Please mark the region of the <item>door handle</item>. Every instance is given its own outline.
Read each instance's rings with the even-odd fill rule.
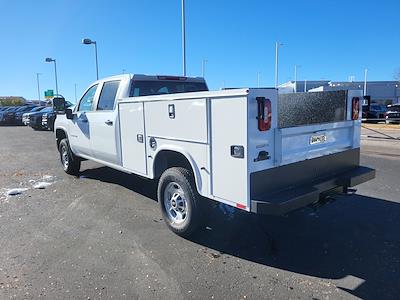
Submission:
[[[108,120],[104,122],[106,123],[104,124],[111,126],[113,125],[113,121],[109,120]]]
[[[137,142],[142,143],[144,142],[144,139],[143,134],[137,134]]]

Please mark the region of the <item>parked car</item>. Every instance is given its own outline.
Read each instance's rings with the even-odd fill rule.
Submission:
[[[34,113],[38,112],[47,107],[44,106],[38,106],[34,108],[31,111],[23,113],[22,116],[21,121],[23,125],[29,125],[29,116]]]
[[[2,111],[0,111],[0,124],[9,124],[10,121],[13,116],[13,111],[14,111],[20,108],[20,106],[12,106],[5,109]]]
[[[374,122],[376,123],[380,121],[384,121],[385,118],[385,114],[387,110],[386,106],[377,104],[371,104],[370,106],[366,105],[362,107],[362,119],[363,119],[367,122]]]
[[[37,108],[37,106],[35,105],[26,105],[22,107],[13,112],[13,114],[14,114],[12,118],[11,123],[15,125],[22,125],[22,115],[27,112],[31,112],[32,110]]]
[[[45,129],[42,124],[42,118],[43,114],[53,112],[53,108],[51,107],[46,107],[40,111],[33,113],[29,116],[29,126],[35,130],[41,130]]]
[[[45,129],[53,131],[54,129],[54,123],[56,118],[56,114],[53,110],[52,112],[47,112],[42,115],[42,129]],[[66,108],[69,108],[73,106],[73,103],[66,101],[62,96],[62,99],[64,99]]]
[[[400,104],[393,104],[387,106],[388,110],[385,115],[385,119],[387,124],[391,123],[395,123],[399,124],[400,122]]]
[[[49,112],[43,113],[42,118],[42,129],[50,130],[53,131],[54,127],[54,123],[56,118],[56,114],[53,109],[53,111]]]
[[[5,110],[1,112],[0,111],[1,115],[0,122],[4,124],[15,124],[16,119],[15,118],[17,113],[22,113],[30,110],[36,106],[30,104],[28,105],[16,106]]]

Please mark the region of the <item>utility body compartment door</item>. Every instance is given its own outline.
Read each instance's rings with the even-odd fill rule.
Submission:
[[[247,96],[239,96],[235,98],[230,97],[211,99],[211,133],[212,189],[212,195],[220,201],[242,208],[248,206],[248,196],[247,157]],[[234,151],[236,146],[238,152],[243,151],[243,155],[235,155]]]
[[[131,103],[120,103],[119,106],[120,132],[121,142],[122,164],[123,167],[129,170],[142,175],[147,175],[146,156],[146,142],[144,120],[144,107],[143,102],[133,102]]]

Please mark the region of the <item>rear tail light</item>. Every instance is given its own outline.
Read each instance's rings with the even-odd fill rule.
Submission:
[[[360,101],[359,97],[353,97],[352,100],[352,120],[358,120],[359,118],[360,105]]]
[[[270,129],[271,127],[272,114],[271,107],[271,102],[270,100],[263,97],[257,97],[258,113],[257,117],[258,121],[258,129],[261,131],[266,131]]]

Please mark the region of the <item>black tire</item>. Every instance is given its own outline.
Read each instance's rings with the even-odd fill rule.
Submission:
[[[79,158],[73,154],[70,148],[69,143],[67,138],[61,140],[59,146],[59,148],[60,160],[64,170],[67,174],[74,175],[78,175],[80,170],[81,162]]]
[[[180,236],[187,237],[194,233],[199,228],[201,217],[201,209],[200,200],[201,198],[196,189],[193,173],[186,169],[179,167],[174,167],[166,170],[162,175],[158,184],[158,200],[163,218],[169,229]],[[181,213],[181,220],[179,220],[179,213]],[[171,193],[175,190],[174,194]],[[174,214],[176,215],[174,219]]]

